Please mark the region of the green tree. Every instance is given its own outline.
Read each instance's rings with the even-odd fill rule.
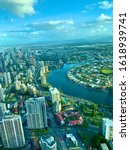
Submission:
[[[98,110],[98,104],[93,104],[93,108],[94,110]]]
[[[94,110],[92,114],[92,117],[96,117],[97,115],[97,111]]]

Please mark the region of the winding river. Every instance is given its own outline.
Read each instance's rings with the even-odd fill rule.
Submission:
[[[67,78],[67,73],[69,70],[75,66],[76,66],[80,64],[65,64],[64,66],[58,69],[54,70],[48,74],[47,79],[47,80],[52,86],[56,87],[62,91],[64,93],[68,95],[80,98],[86,99],[98,104],[112,105],[113,101],[113,96],[112,92],[98,91],[94,89],[89,89],[84,87],[80,85],[75,83]]]

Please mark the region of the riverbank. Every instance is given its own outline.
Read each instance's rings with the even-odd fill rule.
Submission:
[[[111,90],[112,92],[112,65],[110,62],[104,67],[105,64],[103,63],[97,63],[81,65],[75,67],[71,69],[67,72],[67,77],[71,80],[78,84],[87,88],[93,88],[91,89],[101,90],[106,92]],[[105,69],[105,74],[104,72]],[[106,73],[107,71],[107,75]]]
[[[65,94],[68,95],[78,98],[79,98],[92,101],[93,102],[100,105],[112,105],[113,101],[113,94],[112,92],[108,92],[100,91],[92,89],[86,88],[76,83],[75,83],[67,78],[67,72],[74,67],[80,65],[78,64],[65,64],[64,66],[58,69],[52,71],[48,74],[47,78],[47,82],[54,87],[58,88],[61,91]]]

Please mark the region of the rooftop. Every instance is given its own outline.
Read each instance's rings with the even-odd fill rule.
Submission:
[[[101,145],[102,150],[109,150],[108,146],[104,143],[99,144]]]
[[[49,90],[51,93],[59,93],[58,89],[56,88],[51,87]]]
[[[113,126],[113,120],[112,120],[108,118],[103,118],[103,123],[110,126]]]
[[[51,147],[52,146],[57,142],[54,141],[54,137],[52,136],[49,137],[45,139],[44,137],[41,137],[41,141],[46,143],[47,145]]]

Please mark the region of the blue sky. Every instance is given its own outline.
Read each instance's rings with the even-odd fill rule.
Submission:
[[[108,0],[51,0],[0,0],[0,45],[4,45],[21,44],[33,43],[46,42],[57,42],[69,40],[82,39],[86,40],[90,38],[92,39],[99,38],[112,35],[112,14],[113,6],[112,1]]]

